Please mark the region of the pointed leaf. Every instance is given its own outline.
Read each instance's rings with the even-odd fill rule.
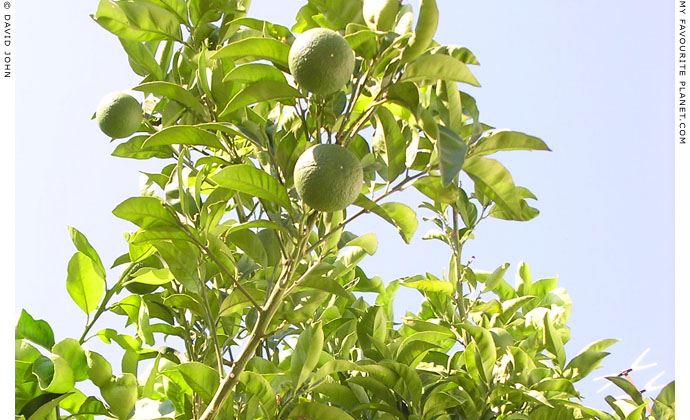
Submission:
[[[151,147],[176,144],[183,145],[189,145],[208,146],[217,149],[222,149],[223,147],[215,134],[209,132],[193,126],[178,125],[165,128],[149,137],[142,145],[144,147]]]
[[[282,83],[286,83],[285,75],[275,67],[271,65],[262,63],[247,63],[249,64],[240,65],[231,69],[223,78],[223,82],[231,82],[235,81],[243,83],[250,83],[262,81],[273,81]]]
[[[225,108],[218,116],[223,117],[237,110],[248,107],[253,104],[266,101],[283,100],[290,100],[301,97],[301,93],[284,81],[264,80],[252,84],[242,89],[230,100]],[[288,103],[294,103],[291,101]]]
[[[612,382],[630,396],[635,403],[636,404],[644,404],[644,400],[641,394],[634,385],[625,379],[621,377],[615,376],[610,376],[605,378]]]
[[[479,87],[479,83],[464,63],[453,57],[441,54],[428,54],[422,56],[411,62],[405,67],[401,81],[439,80],[445,80],[465,83]]]
[[[212,59],[229,58],[240,58],[253,57],[259,59],[264,59],[272,62],[283,69],[288,69],[288,62],[289,46],[277,40],[269,38],[257,38],[247,38],[237,41],[228,44],[219,50],[211,57]]]
[[[99,270],[105,276],[105,271],[102,263],[99,256],[95,250],[88,241],[86,237],[79,231],[75,228],[68,226],[68,230],[71,238],[77,250],[83,253],[91,258],[99,269]]]
[[[135,41],[150,41],[164,39],[172,39],[182,42],[182,36],[179,22],[176,16],[164,8],[148,2],[117,2],[110,0],[101,0],[95,14],[91,16],[96,22],[112,33],[122,38]]]
[[[162,81],[144,82],[132,89],[135,90],[150,94],[161,96],[174,100],[194,111],[197,115],[202,116],[206,114],[206,111],[204,107],[197,97],[185,88],[175,83]]]
[[[544,323],[543,342],[546,348],[553,356],[558,365],[562,368],[565,362],[565,352],[561,338],[553,325],[552,321],[549,317],[548,311],[544,317]]]
[[[372,148],[375,154],[381,157],[386,164],[387,169],[385,175],[386,181],[391,182],[401,174],[405,169],[405,161],[406,145],[400,129],[392,113],[387,108],[379,107],[375,113],[376,129],[373,138]]]
[[[223,169],[210,177],[215,182],[221,186],[227,188],[274,202],[282,206],[287,209],[291,209],[290,200],[284,187],[274,178],[267,173],[248,164],[231,165]]]
[[[49,324],[43,320],[36,320],[25,310],[23,308],[15,326],[15,339],[25,339],[41,346],[48,350],[50,350],[55,344],[54,334]]]
[[[89,256],[81,252],[78,252],[73,255],[68,264],[68,274],[66,284],[67,290],[72,299],[87,315],[98,308],[99,303],[105,292],[105,279],[103,274]]]
[[[490,274],[484,282],[484,287],[481,293],[485,293],[494,289],[503,279],[503,277],[507,269],[511,265],[508,263],[504,263]]]
[[[435,176],[425,176],[418,179],[414,182],[413,186],[423,194],[430,198],[434,201],[440,203],[449,204],[455,202],[459,197],[459,191],[456,185],[449,184],[444,187],[442,184],[441,177]]]
[[[220,379],[217,371],[210,367],[202,363],[196,362],[189,362],[178,365],[175,368],[182,376],[189,387],[199,394],[204,401],[209,402],[218,388]]]
[[[523,150],[538,150],[551,151],[543,141],[536,137],[530,136],[523,133],[504,130],[497,130],[491,132],[488,136],[481,139],[472,147],[469,153],[470,156],[482,156],[491,154],[500,151]]]
[[[153,197],[131,197],[119,204],[112,212],[117,217],[131,222],[142,228],[170,226],[177,227],[177,222],[173,217],[163,206],[160,199]]]
[[[288,414],[288,419],[307,419],[330,420],[354,420],[354,418],[340,409],[335,407],[315,402],[308,402],[301,402]]]
[[[249,371],[245,371],[240,374],[239,382],[243,384],[248,394],[251,395],[256,396],[267,413],[272,414],[277,409],[276,398],[276,393],[273,389],[268,381],[261,374]]]
[[[470,176],[475,183],[475,189],[480,190],[510,216],[516,220],[520,220],[522,211],[512,178],[508,171],[497,161],[490,159],[478,157],[466,159],[462,169]]]
[[[294,351],[291,356],[290,375],[293,385],[297,389],[304,382],[317,365],[323,347],[324,337],[321,324],[320,322],[312,326],[309,326],[303,330],[299,337]]]
[[[467,150],[467,146],[460,136],[450,129],[440,125],[439,128],[439,138],[437,142],[437,147],[439,158],[439,167],[441,174],[441,185],[444,187],[450,184],[463,167]]]
[[[419,275],[406,278],[401,282],[402,286],[428,292],[440,292],[450,296],[453,293],[454,289],[452,284],[446,281],[432,279]]]
[[[405,242],[409,244],[417,228],[418,224],[415,212],[406,205],[401,203],[389,202],[379,205],[364,196],[360,194],[353,204],[363,208],[379,216],[394,226]]]

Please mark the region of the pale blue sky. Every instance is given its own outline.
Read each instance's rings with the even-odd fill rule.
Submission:
[[[524,259],[530,266],[533,278],[559,277],[559,285],[566,288],[572,298],[571,339],[566,348],[569,359],[591,341],[607,338],[621,339],[595,376],[622,371],[649,346],[644,362],[658,362],[656,367],[631,375],[640,387],[661,371],[666,371],[657,384],[674,379],[673,160],[672,77],[672,2],[623,1],[473,0],[438,0],[441,16],[436,41],[466,46],[475,53],[482,66],[472,69],[483,88],[466,88],[477,99],[482,122],[539,136],[554,152],[512,152],[496,156],[510,169],[516,184],[528,187],[537,197],[541,215],[526,224],[489,219],[482,224],[464,254],[475,256],[474,269],[492,270],[504,262],[512,263],[506,279],[512,281],[515,266]],[[131,88],[138,83],[116,38],[90,20],[98,1],[23,3],[18,11],[16,76],[17,98],[16,155],[16,311],[25,308],[36,318],[50,320],[57,339],[79,336],[85,319],[70,299],[64,287],[67,263],[74,251],[65,226],[73,225],[85,234],[108,265],[126,249],[122,234],[133,227],[110,213],[125,198],[138,194],[138,171],[159,169],[160,161],[144,162],[109,157],[114,147],[90,119],[101,96],[111,91]],[[373,217],[362,217],[351,229],[361,234],[371,230],[379,236],[379,251],[363,263],[367,274],[380,276],[384,281],[427,271],[439,274],[449,259],[445,248],[419,239],[430,226],[422,224],[411,246],[405,246],[391,227]],[[253,1],[250,15],[290,26],[302,1]],[[585,403],[602,408],[605,393],[595,394],[602,383],[584,380],[578,388],[586,397]],[[417,310],[419,300],[412,291],[400,290],[395,314]]]

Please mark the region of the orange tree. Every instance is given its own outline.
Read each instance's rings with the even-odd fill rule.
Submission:
[[[469,49],[434,42],[439,10],[434,0],[421,0],[414,28],[412,6],[393,0],[310,0],[300,9],[292,28],[248,17],[249,0],[101,0],[92,19],[119,38],[133,71],[144,78],[133,90],[143,93],[142,114],[124,95],[112,95],[127,106],[105,102],[96,117],[111,136],[122,137],[112,155],[132,159],[160,159],[164,164],[159,173],[148,173],[140,196],[128,198],[113,210],[115,216],[132,222],[124,253],[111,264],[121,275],[107,282],[105,266],[84,235],[70,227],[76,251],[68,265],[67,292],[87,316],[82,336],[56,341],[49,323],[22,311],[16,325],[15,416],[29,420],[114,418],[121,419],[474,419],[670,419],[674,417],[673,382],[652,401],[621,377],[608,378],[628,394],[624,399],[608,398],[611,414],[582,405],[575,384],[595,369],[614,340],[597,341],[569,359],[564,352],[571,299],[552,279],[532,280],[526,263],[519,264],[514,287],[503,279],[507,263],[488,273],[472,269],[461,253],[479,223],[490,217],[525,222],[537,216],[529,189],[515,185],[504,165],[488,156],[503,150],[549,150],[541,139],[518,132],[499,130],[480,121],[475,100],[461,89],[465,85],[479,86],[468,66],[479,64]],[[415,205],[437,229],[425,237],[446,243],[450,259],[442,277],[416,273],[384,284],[377,276],[369,277],[357,264],[378,249],[375,234],[347,231],[350,222],[363,216],[392,224],[408,243],[419,225],[415,208],[392,200],[403,189],[416,188],[425,199]],[[401,286],[416,289],[424,297],[419,311],[393,320],[394,293]],[[90,340],[99,340],[122,349],[122,360],[109,360],[84,346]],[[102,313],[120,314],[124,324],[120,329],[96,327]]]

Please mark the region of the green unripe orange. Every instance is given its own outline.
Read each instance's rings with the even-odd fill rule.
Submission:
[[[101,388],[101,394],[107,403],[111,412],[117,416],[120,420],[126,419],[134,407],[138,396],[138,388],[136,376],[130,373],[123,373],[115,377],[113,377],[110,382]]]
[[[313,209],[330,212],[344,209],[356,199],[360,192],[363,179],[363,171],[358,158],[351,152],[345,148],[338,145],[328,144],[320,144],[305,150],[297,160],[294,171],[294,180],[297,191],[301,199]]]
[[[350,79],[354,70],[354,53],[345,39],[337,32],[323,28],[313,28],[299,35],[293,43],[289,51],[288,62],[290,71],[299,86],[315,94],[326,95],[337,91],[343,87]]]
[[[100,129],[107,135],[113,138],[124,138],[129,136],[138,130],[142,122],[143,114],[141,106],[135,98],[123,92],[114,92],[105,96],[101,101],[98,106],[96,114],[96,119]]]
[[[363,17],[367,25],[370,29],[382,31],[387,31],[393,29],[400,4],[400,0],[363,0]]]

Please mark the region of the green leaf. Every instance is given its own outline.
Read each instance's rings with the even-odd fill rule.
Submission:
[[[23,308],[15,326],[15,339],[25,339],[41,346],[48,350],[49,350],[55,345],[54,334],[49,324],[43,320],[36,320],[25,310]]]
[[[321,322],[305,328],[299,336],[297,343],[291,357],[290,370],[290,375],[294,388],[297,389],[307,378],[317,365],[323,347],[324,337]]]
[[[473,86],[480,86],[478,82],[464,63],[450,56],[441,54],[429,54],[421,56],[408,64],[405,68],[401,81],[441,80],[446,80],[460,82],[469,84]]]
[[[366,251],[368,255],[372,255],[377,251],[378,241],[376,235],[372,233],[367,233],[357,237],[346,243],[344,246],[356,246],[360,247]]]
[[[125,283],[124,285],[135,283],[153,285],[162,285],[170,283],[174,278],[174,277],[170,270],[166,268],[160,269],[155,269],[148,271],[142,274],[138,275]]]
[[[487,329],[480,327],[471,325],[467,323],[458,324],[472,336],[474,343],[476,343],[476,349],[481,359],[481,366],[483,370],[484,377],[486,378],[487,382],[491,382],[493,368],[497,358],[496,347],[491,332]]]
[[[165,128],[149,137],[143,144],[144,147],[151,147],[176,144],[185,145],[192,145],[207,146],[218,149],[222,149],[222,146],[216,135],[204,130],[191,126],[178,125]]]
[[[175,83],[162,81],[144,82],[132,89],[146,93],[165,97],[176,101],[185,106],[200,116],[206,115],[206,109],[195,95],[183,87]]]
[[[450,296],[454,290],[453,285],[446,281],[428,278],[421,275],[416,275],[416,276],[404,278],[401,283],[402,286],[428,292],[439,292]]]
[[[155,197],[131,197],[119,204],[112,212],[117,217],[131,222],[142,228],[165,227],[177,227],[177,221],[164,207],[160,199]]]
[[[289,46],[275,39],[267,38],[252,37],[229,43],[212,55],[211,59],[230,58],[232,59],[252,57],[258,59],[264,59],[272,62],[282,69],[288,70],[288,64]]]
[[[354,418],[340,409],[335,407],[315,402],[308,402],[301,402],[292,410],[288,416],[288,418],[331,420],[354,420]]]
[[[562,368],[565,362],[565,352],[561,338],[553,325],[552,320],[548,318],[550,313],[546,312],[544,318],[543,343],[546,348],[553,356],[559,367]]]
[[[435,202],[447,204],[455,202],[459,197],[459,191],[456,185],[449,184],[444,187],[442,184],[441,177],[435,176],[425,176],[416,180],[413,185],[415,188]]]
[[[405,169],[405,161],[406,145],[400,129],[392,113],[387,108],[379,107],[375,113],[376,129],[373,138],[372,149],[376,155],[380,156],[386,164],[385,180],[391,182],[401,174]]]
[[[446,91],[447,99],[447,105],[449,113],[449,122],[448,127],[455,132],[458,133],[462,130],[463,122],[463,117],[461,96],[455,83],[450,81],[444,81],[443,83]]]
[[[424,355],[430,350],[438,348],[439,346],[425,337],[423,338],[419,336],[420,334],[430,336],[434,340],[440,338],[440,334],[432,332],[414,333],[415,338],[410,340],[410,337],[401,343],[395,358],[399,362],[414,368]]]
[[[66,283],[67,291],[72,299],[87,315],[97,309],[100,301],[104,294],[105,282],[104,276],[95,263],[88,255],[78,251],[73,255],[68,264],[68,273]]]
[[[252,84],[242,89],[230,100],[225,108],[219,115],[220,118],[228,115],[237,110],[245,108],[253,104],[261,102],[277,100],[291,100],[302,96],[299,91],[289,85],[285,81],[263,80]]]
[[[258,236],[253,232],[247,229],[240,229],[242,230],[237,230],[227,233],[227,237],[229,242],[241,249],[246,255],[257,263],[263,266],[267,265],[267,254],[262,242]]]
[[[490,291],[494,289],[501,281],[506,271],[510,264],[508,263],[504,263],[490,274],[484,281],[484,287],[480,293],[485,293]]]
[[[515,289],[519,296],[525,296],[530,294],[531,284],[531,278],[529,268],[529,266],[523,261],[519,263],[517,272],[515,278],[516,285]]]
[[[389,202],[379,205],[364,196],[360,194],[353,204],[363,208],[379,216],[394,226],[405,242],[409,244],[417,228],[418,224],[415,212],[406,205],[401,203]]]
[[[240,164],[226,167],[209,178],[221,186],[274,202],[282,206],[287,209],[291,209],[290,200],[284,187],[274,178],[265,172],[248,164]]]
[[[538,150],[551,151],[543,141],[536,137],[530,136],[523,133],[504,130],[497,130],[491,132],[488,136],[481,139],[470,149],[469,156],[482,156],[491,154],[500,151],[523,150]]]
[[[672,381],[662,389],[654,401],[652,409],[652,414],[656,419],[675,420],[675,381]]]
[[[215,393],[219,385],[220,379],[218,372],[214,369],[202,363],[196,362],[188,362],[176,366],[174,370],[177,370],[182,376],[191,389],[198,393],[204,401],[209,402]]]
[[[32,373],[38,380],[40,389],[47,392],[60,393],[69,392],[74,386],[74,380],[73,373],[68,362],[58,355],[51,354],[50,357],[41,356],[34,361],[32,365]]]
[[[241,17],[230,22],[229,25],[239,25],[254,29],[262,32],[266,35],[267,34],[275,38],[284,38],[289,40],[294,38],[289,28],[278,24],[263,20],[246,17]]]
[[[239,382],[243,384],[248,394],[255,396],[259,399],[264,410],[269,414],[269,418],[274,413],[277,408],[276,399],[276,393],[273,389],[268,381],[261,374],[249,371],[243,371],[239,377]]]
[[[286,79],[284,74],[274,66],[262,63],[247,63],[249,64],[240,65],[231,69],[223,78],[223,82],[231,82],[252,83],[262,81],[273,81],[282,83],[286,83]]]
[[[165,75],[162,69],[156,60],[151,50],[143,43],[122,38],[118,38],[130,60],[139,66],[144,68],[147,73],[153,76],[157,80],[164,79]]]
[[[122,38],[135,41],[150,41],[164,39],[172,39],[182,42],[182,36],[179,22],[175,15],[163,8],[154,4],[145,2],[117,2],[110,0],[101,0],[95,14],[91,16],[97,23],[112,33]]]
[[[466,158],[463,169],[475,183],[475,188],[481,191],[494,202],[511,217],[515,220],[521,220],[522,215],[522,211],[512,178],[508,171],[498,162],[494,160],[480,157]]]
[[[467,146],[459,135],[447,127],[439,125],[439,138],[436,144],[439,157],[439,167],[441,175],[441,185],[444,187],[450,184],[463,167],[467,150]]]
[[[567,364],[564,370],[564,374],[568,375],[572,380],[574,382],[582,379],[599,367],[599,362],[610,353],[601,351],[605,348],[616,342],[618,340],[601,340],[586,347]]]
[[[528,190],[526,188],[517,186],[514,190],[515,194],[519,201],[521,212],[520,219],[515,219],[514,216],[503,208],[494,206],[490,209],[489,215],[492,217],[505,220],[512,220],[527,221],[532,219],[539,214],[539,210],[529,206],[524,198],[536,199],[532,193]]]
[[[105,275],[105,271],[102,263],[99,256],[95,250],[88,241],[86,237],[79,231],[75,228],[68,226],[68,230],[73,243],[77,250],[90,257],[94,262],[102,274]]]
[[[198,270],[198,263],[200,256],[200,251],[196,246],[186,241],[172,240],[174,241],[159,241],[154,243],[154,245],[172,273],[177,281],[181,283],[186,289],[194,293],[198,291],[199,285]]]
[[[413,82],[400,82],[391,85],[386,89],[385,94],[387,100],[398,104],[405,107],[415,114],[419,106],[419,89]]]
[[[51,353],[60,356],[66,361],[67,361],[73,373],[74,379],[76,381],[80,381],[88,379],[86,355],[80,344],[77,340],[70,338],[66,338],[56,344],[51,348]]]
[[[605,378],[613,383],[631,397],[634,402],[639,405],[644,404],[644,400],[641,394],[634,385],[625,379],[621,377],[615,376],[610,376]]]
[[[37,396],[28,402],[21,408],[20,415],[29,420],[43,420],[51,418],[61,401],[69,397],[73,393],[67,393],[63,394],[57,393],[45,393]]]
[[[315,382],[319,381],[327,376],[337,373],[342,372],[361,371],[360,366],[352,362],[345,360],[332,360],[327,362],[317,370],[313,377],[313,381]]]
[[[137,231],[137,232],[130,236],[129,243],[130,246],[145,245],[140,249],[149,249],[150,243],[153,242],[163,240],[173,240],[192,241],[192,239],[184,232],[178,228],[164,226],[160,227],[155,227]],[[141,255],[147,258],[150,251],[148,251]],[[137,259],[145,259],[140,257]],[[130,247],[130,254],[132,249]]]
[[[546,378],[537,384],[532,387],[533,389],[544,392],[552,391],[565,393],[576,398],[579,394],[575,389],[571,381],[567,379],[563,378]]]
[[[187,8],[184,0],[144,0],[156,4],[166,9],[175,14],[181,24],[187,22]]]
[[[154,157],[163,159],[173,157],[173,152],[168,146],[144,147],[144,142],[150,137],[147,135],[141,135],[139,136],[135,136],[122,143],[118,144],[111,155],[117,157],[136,159],[148,159]]]
[[[353,299],[349,292],[348,292],[336,281],[332,279],[325,277],[308,277],[299,284],[300,288],[308,288],[320,290],[325,291],[331,294],[339,296],[349,300]]]

